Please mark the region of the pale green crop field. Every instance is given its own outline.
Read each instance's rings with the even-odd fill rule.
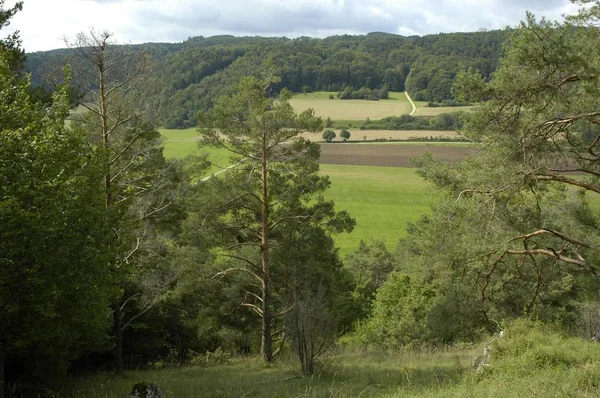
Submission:
[[[346,120],[363,121],[369,118],[374,120],[383,118],[389,116],[397,116],[410,113],[411,106],[403,92],[389,92],[390,98],[383,100],[376,101],[362,100],[341,100],[336,97],[337,92],[314,92],[316,93],[299,94],[295,94],[289,102],[297,113],[310,108],[314,109],[316,115],[325,119],[329,117],[333,120]],[[329,99],[330,94],[334,96],[334,99]]]

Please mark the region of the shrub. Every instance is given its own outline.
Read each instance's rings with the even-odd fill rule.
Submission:
[[[204,366],[225,364],[228,363],[231,357],[228,353],[224,352],[220,346],[213,352],[208,351],[203,354],[199,354],[192,352],[189,353],[190,359],[190,364],[196,366]]]

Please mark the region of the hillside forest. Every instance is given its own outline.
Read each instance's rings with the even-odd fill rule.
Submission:
[[[333,385],[338,373],[327,369],[327,358],[336,353],[429,353],[440,362],[449,351],[472,353],[479,343],[494,341],[492,355],[478,360],[474,369],[457,364],[439,380],[440,364],[421,393],[458,396],[556,395],[591,396],[597,393],[600,366],[594,341],[600,340],[600,304],[598,295],[600,160],[600,37],[597,30],[600,2],[581,0],[582,10],[558,23],[528,14],[515,30],[408,37],[380,33],[313,39],[202,37],[175,44],[118,45],[111,33],[94,30],[79,34],[65,49],[25,55],[17,33],[0,40],[0,398],[47,396],[122,396],[102,392],[104,382],[77,394],[71,383],[95,375],[116,374],[113,383],[119,383],[135,370],[152,369],[158,375],[181,369],[214,369],[241,358],[267,372],[283,363],[296,369],[300,382]],[[324,91],[366,95],[388,91],[407,91],[417,102],[475,104],[473,112],[461,114],[460,133],[471,153],[464,161],[444,162],[428,154],[413,161],[419,175],[438,196],[430,211],[408,226],[393,248],[374,235],[342,258],[335,240],[357,227],[356,219],[326,196],[332,180],[318,170],[321,144],[304,138],[306,131],[321,135],[326,123],[310,109],[297,113],[289,103],[294,93]],[[159,127],[197,127],[201,151],[181,158],[166,157]],[[301,383],[293,396],[353,396],[384,391],[386,383],[370,380],[366,388],[344,394],[311,392]],[[400,380],[385,393],[402,396],[419,370],[402,367]],[[22,1],[9,9],[0,1],[0,32],[22,8]],[[216,174],[207,154],[214,150],[225,154],[230,166]],[[240,395],[238,390],[213,390],[204,396]],[[355,379],[362,373],[360,357],[352,357]],[[170,373],[167,378],[173,384],[185,373]]]
[[[156,63],[149,77],[153,79],[149,92],[162,98],[167,97],[157,122],[167,128],[183,128],[197,125],[196,113],[200,110],[207,111],[213,107],[218,96],[232,95],[241,76],[258,75],[265,59],[271,59],[278,71],[279,81],[269,87],[269,95],[278,94],[283,87],[295,92],[329,91],[342,93],[346,90],[370,89],[409,92],[415,101],[425,101],[437,103],[454,99],[452,84],[461,67],[477,69],[487,80],[497,67],[507,31],[441,34],[418,37],[406,37],[383,33],[372,33],[365,36],[334,36],[323,39],[303,37],[297,39],[223,36],[190,38],[182,43],[152,43],[141,45],[119,46],[120,51],[133,55],[142,49]],[[32,74],[32,86],[52,87],[51,83],[60,79],[60,72],[67,49],[27,54],[26,67]]]

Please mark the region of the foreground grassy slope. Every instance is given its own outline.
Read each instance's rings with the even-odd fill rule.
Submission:
[[[282,359],[270,366],[265,366],[256,358],[240,358],[231,360],[226,364],[203,367],[188,367],[151,371],[128,372],[121,378],[111,373],[97,375],[73,381],[58,397],[124,397],[134,383],[142,380],[157,382],[165,391],[167,397],[354,397],[552,397],[598,397],[600,390],[600,344],[564,335],[540,324],[519,320],[506,329],[503,338],[495,337],[473,346],[466,346],[419,352],[378,352],[374,351],[342,352],[331,358],[328,364],[312,377],[301,377],[292,358]],[[471,359],[482,352],[483,347],[491,347],[488,366],[476,371],[471,368]]]
[[[122,378],[107,373],[74,381],[59,397],[81,397],[100,398],[125,397],[134,383],[144,380],[153,381],[163,388],[167,396],[177,398],[220,397],[366,397],[433,395],[457,383],[469,368],[471,351],[444,350],[436,353],[344,353],[331,358],[324,371],[312,377],[302,377],[291,358],[279,361],[267,367],[256,358],[242,358],[231,360],[229,364],[205,367],[176,368],[157,371],[142,371],[128,372]]]

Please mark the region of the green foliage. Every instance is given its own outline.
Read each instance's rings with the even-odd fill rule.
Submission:
[[[361,319],[370,314],[372,302],[378,289],[385,283],[389,274],[395,268],[396,262],[393,256],[387,249],[383,240],[374,239],[368,244],[361,239],[358,250],[347,255],[344,260],[344,266],[348,269],[352,276],[354,288],[353,296],[356,303],[357,312],[356,319]]]
[[[523,320],[516,320],[505,329],[503,338],[495,338],[492,343],[490,366],[484,371],[474,372],[459,385],[447,392],[453,395],[486,396],[494,397],[515,396],[593,396],[597,393],[600,368],[598,358],[600,347],[595,343],[568,336],[553,328],[542,323]]]
[[[417,161],[419,173],[445,193],[446,199],[434,208],[433,214],[410,227],[408,237],[399,244],[399,257],[404,269],[413,278],[436,287],[438,297],[427,311],[427,338],[441,342],[476,339],[484,330],[497,331],[496,321],[523,316],[557,324],[572,331],[580,305],[595,296],[595,269],[590,268],[598,259],[597,213],[591,210],[586,196],[598,194],[597,131],[593,136],[584,126],[596,123],[597,91],[596,78],[589,75],[598,65],[597,54],[592,51],[598,40],[589,29],[578,28],[568,23],[551,23],[528,16],[521,28],[513,33],[505,58],[489,83],[468,70],[461,73],[459,88],[470,92],[469,98],[488,99],[469,118],[462,131],[471,139],[480,142],[479,151],[461,164],[447,165],[428,156]],[[586,176],[572,176],[576,171]]]
[[[344,140],[342,141],[346,141],[350,138],[351,134],[350,131],[346,129],[342,129],[340,133],[340,137]]]
[[[230,361],[231,357],[230,355],[223,351],[221,347],[218,347],[214,352],[208,351],[202,355],[194,353],[190,353],[190,364],[193,366],[213,366],[226,364]]]
[[[327,284],[327,292],[334,292],[334,283],[328,283],[319,270],[335,270],[339,263],[329,233],[351,231],[355,223],[346,212],[335,212],[333,202],[324,200],[323,193],[330,183],[327,177],[318,174],[319,146],[298,136],[303,131],[319,132],[322,127],[322,119],[314,117],[312,109],[295,115],[286,95],[275,100],[267,96],[267,92],[277,80],[269,71],[263,79],[247,78],[240,83],[239,90],[234,96],[221,98],[210,113],[200,114],[201,133],[206,144],[227,149],[232,155],[231,162],[238,165],[227,172],[224,178],[214,177],[205,181],[191,192],[189,209],[191,216],[186,224],[190,243],[218,248],[221,278],[233,273],[245,275],[239,293],[245,307],[251,309],[262,318],[262,332],[261,353],[266,362],[272,361],[272,329],[281,321],[272,315],[294,305],[295,291],[303,291],[305,284],[316,287],[319,280]],[[304,241],[302,247],[292,242]],[[203,219],[202,223],[194,224],[197,219]],[[213,215],[207,220],[206,213]]]
[[[328,142],[330,142],[337,137],[335,131],[331,130],[325,130],[322,135],[322,138]]]
[[[106,309],[108,290],[104,277],[103,263],[107,257],[107,231],[101,187],[96,183],[102,175],[98,159],[86,151],[85,137],[65,127],[65,120],[69,113],[68,87],[62,86],[54,94],[52,104],[43,107],[29,96],[29,81],[16,75],[12,69],[10,51],[0,46],[0,319],[0,388],[4,388],[4,363],[10,360],[9,379],[23,375],[30,383],[54,381],[66,367],[64,362],[80,354],[84,348],[96,347],[102,343],[102,333],[108,317]],[[34,356],[39,365],[22,368]],[[40,373],[53,368],[55,372]]]
[[[338,92],[337,97],[342,100],[355,99],[361,99],[377,101],[380,99],[387,99],[389,96],[389,91],[386,85],[385,85],[379,89],[372,89],[365,87],[355,90],[351,86],[346,86],[343,91]]]
[[[387,117],[377,120],[367,120],[361,127],[361,129],[386,130],[430,130],[449,131],[462,129],[463,125],[463,119],[467,116],[465,112],[459,111],[450,113],[443,113],[433,117],[403,115],[398,117],[394,116]]]
[[[390,348],[397,348],[408,345],[420,345],[428,342],[427,315],[433,304],[436,294],[436,287],[413,278],[402,272],[391,273],[386,283],[377,291],[376,298],[373,305],[372,316],[357,327],[352,336],[347,341],[360,345],[385,347]]]

